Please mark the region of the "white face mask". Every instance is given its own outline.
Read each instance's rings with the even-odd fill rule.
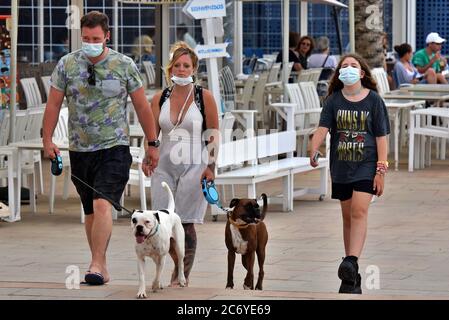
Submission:
[[[181,86],[185,86],[193,82],[193,80],[192,76],[191,76],[184,78],[178,77],[174,75],[171,78],[172,81],[177,85]]]
[[[82,50],[88,57],[92,57],[92,58],[100,56],[103,52],[103,43],[90,43],[82,42]]]

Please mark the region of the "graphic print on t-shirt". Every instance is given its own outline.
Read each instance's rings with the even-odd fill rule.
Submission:
[[[346,161],[361,162],[364,158],[364,153],[365,137],[367,133],[367,119],[369,115],[369,111],[348,110],[340,109],[337,113],[337,119],[336,123],[337,127],[338,141],[338,146],[337,150],[338,160]]]

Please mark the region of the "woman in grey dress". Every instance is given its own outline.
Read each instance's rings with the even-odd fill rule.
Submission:
[[[184,264],[185,276],[188,282],[195,255],[197,241],[194,223],[202,223],[207,207],[207,203],[202,193],[201,182],[205,177],[208,181],[214,180],[215,160],[217,156],[218,134],[218,115],[216,103],[211,92],[194,85],[192,77],[198,68],[198,58],[195,52],[184,42],[177,42],[172,46],[169,63],[166,68],[167,80],[171,87],[156,94],[151,102],[156,122],[156,129],[161,138],[159,166],[151,173],[145,158],[142,165],[143,170],[146,175],[152,174],[151,199],[153,209],[164,209],[168,203],[167,195],[160,185],[163,180],[170,186],[175,198],[175,210],[181,218],[185,232],[185,253]],[[171,286],[177,285],[177,269],[172,274]],[[170,253],[176,265],[176,255],[171,247]],[[203,105],[199,105],[197,97],[202,99]]]

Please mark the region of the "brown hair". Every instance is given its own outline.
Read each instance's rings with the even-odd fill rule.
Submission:
[[[373,78],[371,74],[370,69],[366,61],[360,56],[358,54],[350,53],[342,56],[337,66],[333,76],[329,83],[329,87],[328,92],[326,98],[334,93],[334,92],[342,90],[344,86],[343,82],[339,78],[339,72],[344,61],[346,59],[351,57],[358,61],[361,67],[361,70],[364,71],[364,75],[361,80],[362,86],[371,90],[378,92],[377,85],[376,81]]]
[[[109,19],[107,15],[101,12],[97,11],[91,11],[85,15],[81,18],[81,28],[86,27],[90,28],[94,28],[98,26],[102,26],[101,27],[104,32],[106,36],[109,30]]]
[[[181,41],[177,41],[172,47],[170,51],[170,58],[168,63],[165,69],[165,75],[167,82],[170,86],[172,83],[170,74],[175,62],[183,55],[187,54],[191,57],[194,73],[196,73],[198,66],[198,57],[194,50],[185,42]]]
[[[315,46],[315,42],[314,42],[313,38],[307,35],[305,35],[300,38],[296,48],[295,51],[300,52],[300,47],[303,40],[309,40],[311,44],[309,48],[309,50],[306,54],[306,57],[309,57],[312,53]]]
[[[406,54],[412,52],[412,47],[407,43],[402,43],[404,44],[396,45],[394,48],[394,49],[397,53],[399,57],[400,58],[401,58]]]

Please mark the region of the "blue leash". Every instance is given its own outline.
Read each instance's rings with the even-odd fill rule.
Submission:
[[[228,208],[224,208],[221,203],[219,198],[219,194],[217,190],[213,181],[208,182],[206,179],[203,179],[202,184],[202,191],[205,197],[207,202],[212,205],[215,205],[219,208],[227,213],[231,210]]]

